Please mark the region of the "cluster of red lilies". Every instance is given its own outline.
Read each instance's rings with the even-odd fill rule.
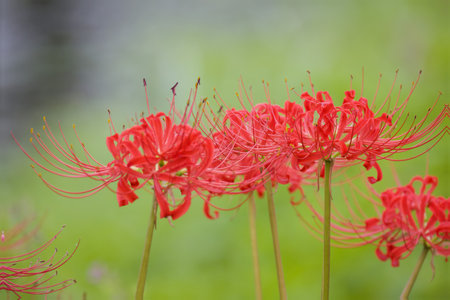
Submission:
[[[299,190],[303,196],[303,185],[314,184],[316,178],[325,177],[325,199],[330,193],[331,171],[360,163],[368,170],[374,169],[377,176],[369,176],[368,181],[372,184],[382,180],[383,174],[379,162],[412,159],[426,152],[449,133],[448,120],[450,110],[448,104],[432,118],[437,99],[421,119],[409,115],[405,109],[418,82],[414,82],[406,97],[392,96],[393,85],[383,101],[378,105],[375,96],[371,102],[361,94],[358,98],[354,90],[346,91],[340,105],[326,91],[315,92],[312,83],[310,92],[287,89],[287,98],[282,105],[272,103],[267,82],[263,84],[267,101],[256,104],[250,91],[241,84],[240,91],[236,95],[242,107],[231,107],[216,93],[213,98],[214,103],[207,99],[197,100],[199,79],[189,97],[184,111],[178,111],[175,106],[175,85],[172,90],[169,113],[150,113],[119,133],[109,118],[111,136],[106,138],[106,145],[113,158],[107,163],[100,163],[87,151],[83,142],[78,138],[83,154],[79,156],[60,129],[60,138],[56,137],[45,120],[42,135],[32,130],[31,143],[39,156],[33,155],[20,146],[35,165],[50,173],[71,178],[90,178],[98,183],[86,191],[70,191],[51,184],[40,172],[33,168],[47,186],[60,195],[74,198],[87,197],[105,188],[114,190],[119,206],[127,205],[138,199],[138,189],[151,189],[156,201],[152,214],[159,208],[161,218],[177,219],[186,213],[194,196],[198,196],[204,203],[205,216],[216,219],[220,208],[213,199],[225,194],[250,194],[255,191],[261,196],[270,192],[273,185],[288,185],[290,193]],[[427,176],[423,178],[415,178],[407,185],[384,191],[375,202],[384,209],[379,215],[362,220],[361,225],[355,221],[332,219],[312,209],[324,223],[324,232],[333,228],[347,235],[338,234],[333,237],[337,240],[353,238],[363,240],[358,244],[378,243],[376,253],[381,260],[391,259],[394,266],[420,242],[446,257],[450,255],[450,199],[431,195],[438,178]],[[418,192],[412,187],[414,181],[420,181],[423,185]],[[398,158],[394,155],[404,152],[411,153]]]

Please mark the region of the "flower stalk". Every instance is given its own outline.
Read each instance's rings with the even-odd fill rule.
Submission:
[[[256,209],[254,195],[252,192],[249,197],[249,219],[250,231],[252,251],[253,263],[254,273],[255,295],[255,299],[260,300],[262,299],[262,291],[261,286],[260,269],[258,251],[257,243],[256,222]]]
[[[328,159],[324,161],[325,174],[324,191],[324,207],[324,218],[323,241],[324,250],[323,255],[323,272],[322,295],[322,300],[329,300],[330,270],[330,237],[331,205],[331,173],[333,165],[333,160]]]
[[[279,289],[279,293],[280,299],[284,300],[287,299],[286,289],[284,279],[281,257],[278,234],[276,219],[275,208],[273,195],[272,184],[270,179],[265,185],[267,191],[267,195],[269,214],[270,221],[271,227],[275,258],[276,262],[277,276]]]
[[[408,300],[409,296],[410,293],[412,289],[420,271],[424,261],[428,253],[429,249],[429,248],[424,242],[424,245],[422,251],[415,267],[400,297],[401,300]]]
[[[150,252],[152,241],[153,233],[156,226],[156,217],[157,205],[156,196],[153,196],[152,207],[150,214],[150,218],[147,230],[145,246],[141,264],[139,274],[136,292],[135,300],[142,300],[144,295],[145,284],[147,275]]]

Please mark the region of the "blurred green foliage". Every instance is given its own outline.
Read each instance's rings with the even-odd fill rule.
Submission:
[[[311,70],[316,89],[328,90],[338,103],[349,86],[351,73],[355,78],[353,84],[359,94],[364,66],[364,93],[370,100],[375,90],[379,74],[383,74],[379,102],[388,91],[396,69],[400,69],[398,82],[404,84],[405,92],[422,68],[423,74],[407,110],[422,117],[442,90],[438,108],[448,102],[450,45],[448,20],[449,12],[447,1],[349,1],[338,2],[283,1],[276,4],[252,2],[213,3],[175,4],[172,15],[155,3],[151,7],[153,15],[160,9],[163,17],[152,19],[142,18],[123,20],[124,28],[108,38],[109,53],[96,64],[102,77],[98,99],[68,102],[57,111],[49,107],[41,107],[35,115],[45,115],[56,132],[58,120],[70,140],[77,141],[70,133],[72,122],[77,123],[77,131],[93,155],[105,163],[110,159],[104,144],[108,131],[106,108],[110,108],[116,125],[128,124],[135,113],[145,110],[145,99],[140,79],[147,76],[153,105],[162,110],[166,109],[170,87],[178,80],[177,100],[182,110],[190,89],[199,75],[201,79],[200,97],[212,97],[214,86],[227,102],[236,105],[235,92],[241,75],[247,86],[252,86],[255,98],[264,101],[261,79],[269,82],[274,103],[283,103],[286,98],[284,78],[288,78],[289,85],[299,88],[300,82],[308,83],[307,70]],[[57,242],[59,249],[72,249],[77,240],[81,239],[80,247],[76,254],[57,276],[61,278],[74,277],[79,283],[61,293],[64,299],[80,299],[85,292],[88,299],[131,299],[134,292],[150,207],[150,195],[142,191],[138,201],[126,207],[118,208],[114,193],[105,190],[91,197],[79,200],[62,198],[48,190],[28,167],[29,161],[12,142],[1,180],[2,199],[0,228],[7,228],[29,215],[46,215],[42,231],[42,239],[52,235],[63,223],[68,226]],[[253,280],[247,204],[235,211],[221,213],[219,219],[211,221],[203,217],[201,200],[197,199],[187,214],[171,225],[165,220],[159,220],[152,248],[146,294],[148,299],[253,299]],[[331,299],[394,299],[398,297],[414,266],[419,254],[417,250],[396,269],[376,258],[373,245],[352,249],[332,248]],[[290,299],[316,299],[320,297],[322,255],[322,243],[311,236],[300,221],[289,201],[291,196],[281,186],[276,193],[277,213],[287,290]],[[435,193],[448,197],[449,142],[447,137],[428,154],[414,160],[394,164],[404,184],[414,175],[424,175],[428,163],[430,174],[439,176],[441,184]],[[257,199],[257,225],[264,299],[276,299],[278,292],[266,200]],[[442,257],[428,257],[412,293],[412,299],[449,299],[449,266]],[[378,191],[393,185],[389,164],[382,163],[386,179],[375,187]],[[52,177],[52,183],[76,190],[86,184]],[[40,121],[34,116],[25,123],[29,127],[39,127]],[[308,199],[315,199],[314,187],[306,187]],[[26,137],[17,132],[22,143],[31,150]],[[84,100],[82,94],[75,92],[66,97]],[[342,200],[337,187],[334,203]],[[364,175],[356,181],[364,188]],[[224,198],[215,202],[237,201]]]

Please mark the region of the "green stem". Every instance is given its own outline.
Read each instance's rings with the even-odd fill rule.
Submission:
[[[425,243],[421,253],[416,265],[411,276],[408,281],[400,297],[401,300],[407,300],[414,284],[417,278],[422,266],[428,252],[429,248]]]
[[[250,231],[252,251],[254,274],[255,293],[255,297],[257,300],[261,300],[262,298],[261,280],[260,275],[260,267],[259,262],[257,242],[256,227],[256,209],[254,196],[252,192],[249,197],[249,219]]]
[[[280,299],[284,300],[287,299],[286,291],[282,266],[281,255],[280,251],[278,235],[275,210],[271,181],[269,180],[266,184],[266,186],[268,204],[270,221],[271,227],[274,250],[276,262],[277,274],[279,291]]]
[[[156,218],[157,202],[155,197],[153,197],[152,209],[151,210],[149,223],[147,229],[146,239],[144,251],[140,268],[137,286],[135,300],[143,300],[144,292],[149,260],[150,252],[152,241],[153,234],[156,223]]]
[[[324,201],[324,223],[323,244],[324,248],[323,257],[323,271],[322,294],[322,300],[329,300],[330,272],[330,232],[331,210],[331,187],[330,189],[331,181],[331,173],[333,165],[333,160],[324,160],[325,164]]]

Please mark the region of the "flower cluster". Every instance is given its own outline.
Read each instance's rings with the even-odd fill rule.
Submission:
[[[88,152],[83,142],[79,141],[84,151],[85,160],[75,153],[72,145],[68,143],[62,131],[60,130],[64,142],[60,143],[53,133],[45,118],[43,129],[47,138],[50,143],[46,142],[40,134],[31,129],[33,137],[29,140],[43,161],[51,166],[46,165],[31,156],[21,147],[30,159],[38,166],[50,173],[69,178],[90,178],[100,182],[96,187],[80,192],[73,192],[59,188],[51,184],[39,172],[38,174],[45,184],[58,194],[73,198],[86,197],[95,193],[113,183],[117,182],[116,194],[119,207],[134,202],[138,197],[135,191],[149,184],[153,190],[161,210],[160,216],[175,219],[184,214],[189,207],[193,191],[200,191],[202,184],[199,179],[212,160],[213,148],[212,141],[201,134],[199,130],[188,124],[196,98],[198,82],[195,87],[192,104],[187,106],[179,124],[174,124],[173,120],[175,116],[180,115],[174,109],[175,91],[175,85],[172,89],[173,94],[171,112],[167,115],[161,112],[144,117],[137,124],[118,133],[110,119],[111,135],[106,140],[106,146],[114,158],[106,165],[99,162]],[[173,189],[178,189],[182,197],[178,200],[172,193]],[[52,147],[57,151],[52,151]]]
[[[420,121],[404,116],[405,108],[417,84],[413,83],[411,90],[403,101],[397,99],[394,105],[389,105],[392,88],[376,112],[365,96],[356,98],[354,90],[346,91],[341,106],[337,105],[328,92],[320,91],[316,93],[311,83],[311,91],[314,96],[305,91],[292,91],[298,100],[291,99],[291,90],[287,89],[288,97],[283,106],[272,104],[267,83],[263,83],[268,101],[256,104],[242,83],[238,99],[242,105],[242,110],[227,106],[220,96],[214,98],[220,106],[219,113],[214,113],[205,99],[200,102],[199,109],[194,110],[199,80],[183,114],[175,110],[175,85],[172,89],[172,99],[169,113],[149,114],[131,127],[117,133],[111,121],[111,135],[106,140],[106,145],[113,158],[109,163],[103,164],[94,159],[79,138],[85,157],[84,161],[77,155],[62,132],[63,143],[58,142],[44,117],[44,131],[49,143],[38,133],[33,132],[32,145],[43,160],[39,161],[22,149],[37,166],[56,175],[74,178],[88,177],[99,182],[95,187],[81,192],[68,191],[54,186],[36,171],[48,187],[62,195],[75,198],[88,196],[117,182],[116,195],[120,206],[129,204],[139,198],[135,191],[148,186],[152,189],[161,209],[160,216],[175,219],[184,214],[188,209],[194,192],[205,201],[205,213],[209,217],[210,197],[227,193],[247,193],[255,190],[262,194],[266,182],[270,180],[274,184],[288,184],[291,192],[298,190],[302,193],[302,185],[312,183],[315,172],[323,176],[324,171],[322,160],[334,161],[335,169],[362,162],[366,169],[375,168],[377,176],[368,178],[372,184],[382,179],[382,171],[377,161],[384,159],[394,160],[391,155],[422,147],[427,147],[419,155],[427,151],[449,131],[441,126],[448,113],[448,105],[430,123],[426,124],[434,105]],[[246,110],[243,95],[252,108]],[[173,194],[174,188],[178,190],[181,197]],[[188,122],[194,117],[193,126]]]
[[[283,106],[272,103],[267,85],[263,82],[266,94],[267,102],[256,104],[241,82],[241,93],[237,93],[238,99],[244,109],[229,108],[219,96],[221,108],[227,107],[222,118],[210,110],[211,114],[207,119],[214,130],[215,158],[214,181],[222,186],[241,178],[237,187],[243,192],[253,189],[263,192],[263,182],[269,178],[275,183],[290,184],[290,191],[301,189],[301,185],[309,182],[315,172],[320,172],[322,177],[324,170],[321,162],[325,160],[334,161],[335,168],[361,163],[367,170],[374,168],[377,173],[376,177],[368,177],[369,182],[374,183],[382,179],[382,171],[378,163],[381,160],[395,160],[391,155],[427,146],[421,153],[412,155],[401,160],[413,158],[427,151],[448,132],[448,127],[441,126],[450,111],[447,105],[427,126],[425,123],[434,107],[430,108],[425,116],[419,121],[404,114],[405,108],[417,84],[417,80],[413,85],[407,97],[402,101],[398,101],[388,109],[391,91],[376,112],[366,98],[362,96],[356,99],[355,90],[346,91],[341,106],[337,105],[328,92],[320,91],[313,96],[303,90],[298,94],[294,89],[294,94],[301,101],[293,101],[288,88],[288,97]],[[246,110],[244,98],[240,95],[245,95],[251,108]],[[314,87],[311,83],[311,90],[314,95]],[[387,112],[381,112],[385,106]]]

